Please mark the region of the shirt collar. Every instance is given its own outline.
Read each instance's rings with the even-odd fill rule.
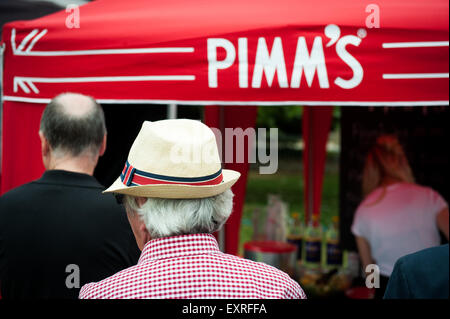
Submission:
[[[209,234],[193,234],[189,235],[184,235],[169,237],[155,239],[148,242],[143,249],[138,263],[154,260],[170,258],[174,258],[191,255],[207,254],[220,253],[217,241],[213,235]]]
[[[73,186],[79,186],[86,187],[99,188],[103,189],[104,188],[96,179],[96,178],[90,175],[86,174],[69,171],[61,170],[48,170],[44,172],[41,178],[35,181],[36,182],[42,184],[53,184]]]

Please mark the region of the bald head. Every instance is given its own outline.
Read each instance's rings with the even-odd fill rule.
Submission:
[[[40,130],[48,142],[52,150],[69,154],[75,157],[85,152],[89,152],[93,155],[97,154],[102,144],[106,129],[103,110],[99,104],[92,98],[81,94],[73,93],[64,93],[57,96],[46,106],[41,119]]]
[[[96,101],[92,98],[81,94],[75,93],[64,93],[54,97],[53,101],[59,105],[61,109],[60,110],[68,116],[76,118],[81,118],[86,117],[89,113],[93,112],[97,105]]]

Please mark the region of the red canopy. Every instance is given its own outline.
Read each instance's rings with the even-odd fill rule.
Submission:
[[[313,105],[448,104],[448,0],[395,0],[377,1],[379,11],[363,1],[345,0],[337,1],[261,0],[257,2],[238,0],[219,1],[141,0],[98,0],[80,7],[80,27],[68,29],[65,20],[70,20],[72,12],[62,11],[37,20],[9,23],[4,28],[2,40],[6,43],[4,81],[4,99],[8,101],[45,102],[61,91],[70,90],[93,95],[102,102],[138,102],[208,104],[292,104]],[[374,15],[378,12],[381,20],[377,29]]]
[[[98,0],[80,7],[80,28],[68,28],[66,24],[76,12],[63,11],[35,20],[9,23],[3,28],[4,56],[3,99],[2,174],[1,192],[39,177],[43,170],[37,133],[42,108],[52,97],[64,91],[74,91],[91,95],[102,103],[168,103],[204,105],[271,105],[275,104],[328,105],[447,105],[449,97],[448,78],[448,43],[449,17],[447,0],[383,0],[374,5],[364,1],[344,0],[339,1],[261,0],[256,2],[241,0],[216,1],[194,0],[189,1],[171,0]],[[227,127],[241,126],[228,115]],[[255,112],[248,108],[247,120],[254,121]],[[323,143],[314,148],[323,153]],[[310,133],[321,129],[314,126]],[[322,128],[327,133],[328,124]]]

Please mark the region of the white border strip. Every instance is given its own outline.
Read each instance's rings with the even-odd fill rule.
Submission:
[[[128,99],[97,99],[98,102],[104,104],[170,104],[172,103],[182,105],[253,105],[257,106],[290,105],[323,106],[449,106],[449,100],[423,101],[384,101],[380,102],[360,101],[197,101],[175,100],[150,100]],[[50,102],[51,98],[33,98],[14,96],[3,96],[3,101],[20,102],[46,104]]]
[[[195,75],[151,75],[149,76],[122,76],[88,77],[80,77],[58,78],[49,78],[29,77],[15,76],[13,80],[17,82],[21,81],[24,82],[47,83],[68,83],[109,82],[124,82],[147,81],[195,81]]]
[[[422,42],[403,42],[387,43],[383,43],[382,46],[384,48],[407,48],[428,47],[444,47],[449,46],[449,41],[424,41]]]
[[[432,79],[445,78],[449,78],[449,73],[406,73],[402,74],[383,74],[382,77],[384,79]]]
[[[14,52],[15,55],[32,56],[70,56],[93,55],[103,55],[126,54],[142,54],[165,53],[194,53],[194,47],[180,47],[178,48],[166,47],[164,48],[148,48],[126,49],[109,49],[89,50],[67,51],[29,51],[31,50],[23,51],[18,51],[18,50]]]
[[[25,56],[67,56],[90,55],[101,55],[124,54],[135,54],[158,53],[194,53],[194,47],[171,47],[149,48],[140,48],[118,49],[104,49],[84,50],[62,51],[31,51],[34,45],[47,33],[47,29],[42,30],[36,37],[35,36],[39,29],[32,30],[22,41],[20,45],[16,49],[15,37],[16,39],[16,30],[14,27],[11,32],[11,45],[14,55]],[[34,38],[25,51],[24,48],[26,45],[34,36]]]

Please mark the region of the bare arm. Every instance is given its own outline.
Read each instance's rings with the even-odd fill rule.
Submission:
[[[438,213],[437,218],[436,216],[437,225],[439,229],[445,236],[448,241],[449,239],[449,209],[450,208],[446,207]]]
[[[367,266],[367,265],[375,263],[371,255],[371,251],[370,246],[368,242],[364,237],[356,236],[356,242],[358,249],[359,255],[362,263],[363,269],[364,272]]]

